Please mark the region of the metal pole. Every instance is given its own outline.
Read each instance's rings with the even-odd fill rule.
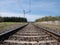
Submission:
[[[24,17],[25,19],[25,10],[23,10]]]
[[[29,0],[29,11],[31,14],[31,0]]]
[[[24,17],[25,19],[25,14],[27,13],[31,13],[31,0],[29,0],[29,11],[23,10]]]

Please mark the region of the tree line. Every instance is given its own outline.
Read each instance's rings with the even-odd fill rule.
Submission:
[[[1,17],[0,15],[0,22],[27,22],[27,19],[26,18],[18,17]]]
[[[54,16],[56,17],[52,16],[44,16],[46,17],[41,17],[43,18],[36,19],[36,22],[47,21],[56,21],[56,20],[60,21],[60,16]]]

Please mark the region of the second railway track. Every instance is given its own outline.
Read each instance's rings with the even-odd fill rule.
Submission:
[[[28,24],[28,25],[14,34],[10,36],[8,36],[10,37],[6,39],[0,43],[0,45],[60,45],[60,43],[54,38],[50,35],[48,35],[46,31],[42,29],[38,28],[35,26],[31,24]]]

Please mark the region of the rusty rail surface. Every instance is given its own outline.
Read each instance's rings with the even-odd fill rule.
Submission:
[[[49,35],[53,36],[54,38],[60,42],[60,34],[59,34],[55,32],[50,29],[46,28],[42,26],[40,26],[33,24],[35,26],[39,28],[41,28],[46,31]]]
[[[25,24],[25,25],[15,28],[11,30],[6,31],[0,34],[0,41],[4,41],[2,40],[6,39],[11,35],[12,35],[18,31],[20,30],[18,29],[21,29],[28,25],[29,24]]]
[[[17,30],[15,30],[14,32],[12,31],[10,34],[12,35],[9,35],[8,38],[4,39],[4,41],[0,41],[0,45],[60,45],[60,42],[57,39],[55,39],[55,37],[52,35],[52,33],[50,34],[50,32],[43,28],[36,25],[34,25],[30,23],[22,28],[22,29],[17,29]],[[13,34],[11,34],[12,32]],[[9,34],[7,33],[7,34]],[[6,36],[7,37],[7,35]]]

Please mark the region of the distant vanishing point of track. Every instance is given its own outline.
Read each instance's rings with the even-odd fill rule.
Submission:
[[[60,43],[57,41],[59,40],[57,40],[51,36],[52,35],[47,34],[47,32],[41,28],[39,28],[31,24],[28,24],[27,26],[21,29],[12,35],[8,37],[10,38],[5,39],[4,41],[0,42],[0,45],[60,45]]]

